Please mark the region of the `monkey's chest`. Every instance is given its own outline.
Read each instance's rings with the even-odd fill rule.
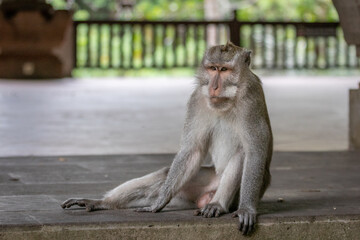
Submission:
[[[222,173],[230,160],[235,157],[241,154],[242,145],[240,140],[240,136],[237,130],[226,124],[219,124],[214,130],[211,139],[209,147],[209,153],[216,169],[216,173]]]

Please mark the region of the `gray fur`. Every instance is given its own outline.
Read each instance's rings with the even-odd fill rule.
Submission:
[[[170,167],[123,184],[111,191],[101,200],[88,200],[79,202],[75,199],[66,200],[61,207],[66,208],[75,205],[87,207],[86,202],[90,205],[89,210],[134,207],[142,207],[136,211],[157,212],[161,210],[171,202],[175,202],[183,208],[191,203],[195,203],[203,194],[209,191],[216,191],[210,202],[204,207],[194,213],[206,217],[217,217],[226,212],[236,204],[238,209],[233,215],[239,217],[239,230],[246,234],[252,231],[255,223],[258,203],[270,183],[271,176],[269,170],[272,154],[272,133],[263,91],[261,81],[249,68],[251,51],[236,46],[229,42],[225,45],[215,46],[207,50],[196,75],[197,83],[188,103],[188,108],[181,141],[181,146]],[[209,154],[214,166],[213,168],[200,167],[204,160]]]

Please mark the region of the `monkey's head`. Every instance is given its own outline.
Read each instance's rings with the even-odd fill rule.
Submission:
[[[234,104],[241,82],[242,76],[249,71],[250,59],[251,51],[237,46],[230,42],[225,45],[220,45],[209,48],[205,53],[201,64],[197,73],[197,78],[198,82],[201,87],[201,90],[207,101],[210,108],[223,111],[229,110]]]

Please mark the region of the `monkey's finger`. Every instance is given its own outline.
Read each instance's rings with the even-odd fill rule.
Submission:
[[[154,206],[154,205],[150,207],[152,209],[151,212],[156,213],[156,212],[160,212],[168,203],[169,201],[165,202],[163,202]]]
[[[231,216],[233,218],[237,218],[238,216],[237,212],[233,212]]]
[[[251,215],[249,221],[249,226],[248,230],[246,234],[248,234],[252,232],[254,227],[254,223],[255,223],[253,218]]]
[[[155,213],[160,211],[162,208],[154,208],[156,209],[152,209],[151,212]]]
[[[238,215],[239,219],[239,230],[242,231],[243,229],[244,220],[243,217],[244,219],[243,214],[240,214]]]
[[[243,235],[246,235],[248,231],[249,225],[249,217],[248,213],[245,212],[244,221],[243,227],[242,231]]]
[[[251,218],[254,225],[255,225],[257,221],[257,217],[255,213],[253,216],[252,214],[252,218]]]
[[[144,207],[142,208],[138,208],[133,211],[137,212],[152,212],[152,211],[151,207]]]

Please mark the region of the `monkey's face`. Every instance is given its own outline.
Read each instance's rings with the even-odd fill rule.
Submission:
[[[215,46],[209,49],[205,54],[201,65],[199,69],[197,77],[201,86],[201,90],[210,108],[223,111],[227,111],[235,104],[239,86],[240,86],[241,76],[244,71],[249,68],[250,56],[251,51],[246,50],[236,46],[231,43],[227,43],[224,47],[224,45]]]

